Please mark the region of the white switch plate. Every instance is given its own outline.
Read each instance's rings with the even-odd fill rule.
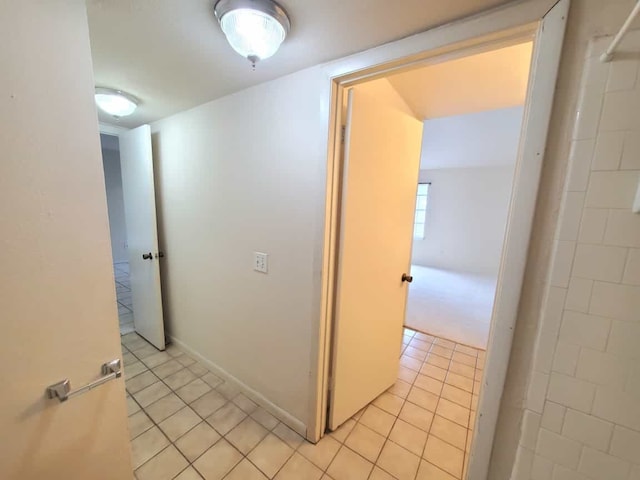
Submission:
[[[268,254],[260,252],[254,252],[254,270],[260,272],[264,273],[268,273]]]

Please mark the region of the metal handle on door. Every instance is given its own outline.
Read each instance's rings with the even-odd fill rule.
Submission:
[[[121,363],[120,359],[116,359],[102,365],[101,368],[102,377],[72,392],[70,382],[67,378],[46,388],[47,397],[50,399],[57,398],[61,403],[72,397],[79,395],[113,379],[120,378],[122,374],[121,369]]]
[[[413,281],[413,277],[410,275],[405,274],[407,273],[403,273],[402,276],[402,282],[405,282],[410,283]]]
[[[142,254],[143,261],[144,260],[152,260],[153,258],[153,256],[151,252],[147,253],[149,254]]]

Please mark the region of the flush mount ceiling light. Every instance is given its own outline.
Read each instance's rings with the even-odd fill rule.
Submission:
[[[255,63],[270,57],[274,55],[290,30],[290,21],[285,11],[272,0],[219,0],[214,7],[214,13],[229,43],[235,51],[249,60],[255,68]]]
[[[135,97],[119,90],[100,87],[95,88],[95,100],[98,107],[105,112],[118,118],[130,115],[135,111],[139,102]]]

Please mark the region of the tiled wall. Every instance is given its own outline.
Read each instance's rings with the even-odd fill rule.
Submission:
[[[609,63],[601,63],[598,57],[608,45],[610,38],[598,38],[591,42],[583,76],[581,98],[575,122],[570,162],[559,225],[550,283],[536,348],[535,371],[530,381],[519,449],[512,478],[518,480],[640,480],[640,215],[632,213],[631,208],[640,177],[640,31],[632,31],[623,44],[625,53]]]

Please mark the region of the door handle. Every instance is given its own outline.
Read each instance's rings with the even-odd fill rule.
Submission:
[[[153,256],[151,252],[147,253],[149,254],[142,254],[143,261],[144,260],[152,260],[153,258]]]
[[[401,278],[402,282],[405,282],[410,283],[413,281],[413,277],[410,275],[405,274],[407,273],[403,273]]]
[[[101,372],[102,376],[96,380],[76,390],[71,391],[71,385],[68,378],[47,387],[46,394],[49,399],[57,398],[61,403],[73,397],[84,393],[113,379],[120,378],[122,374],[121,369],[121,363],[120,359],[116,359],[101,365]]]

